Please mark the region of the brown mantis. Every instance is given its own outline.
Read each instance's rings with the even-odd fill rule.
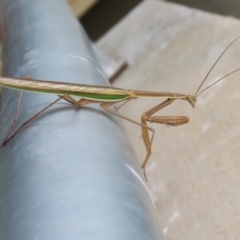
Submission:
[[[189,118],[184,116],[153,116],[155,113],[171,104],[176,100],[185,100],[194,108],[198,96],[216,83],[235,72],[240,70],[239,68],[216,81],[212,84],[201,91],[200,90],[210,73],[219,60],[226,51],[239,37],[232,41],[222,53],[211,68],[202,82],[194,95],[188,95],[176,93],[162,92],[139,91],[135,90],[127,90],[119,88],[100,86],[76,84],[61,82],[55,82],[40,80],[33,80],[29,78],[22,79],[1,77],[0,80],[0,85],[7,88],[11,88],[16,90],[25,91],[56,94],[60,97],[54,101],[21,125],[14,133],[7,136],[1,146],[2,147],[9,141],[28,123],[58,101],[62,99],[78,107],[81,107],[88,104],[95,103],[100,104],[101,107],[108,112],[117,116],[140,126],[141,127],[143,140],[147,150],[147,154],[142,166],[146,178],[145,168],[151,154],[151,149],[154,137],[155,131],[152,127],[148,126],[146,122],[165,124],[171,126],[179,126],[188,123]],[[166,98],[166,100],[155,106],[144,113],[141,118],[141,122],[137,122],[129,118],[118,113],[117,110],[122,106],[131,100],[138,98]],[[118,102],[123,102],[115,111],[109,108],[109,107]],[[14,121],[16,121],[21,99],[21,93],[20,95],[18,105],[18,107]],[[80,100],[76,100],[72,96],[80,97]],[[149,131],[153,133],[150,138]]]

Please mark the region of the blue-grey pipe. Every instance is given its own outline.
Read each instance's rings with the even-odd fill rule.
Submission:
[[[121,121],[105,112],[97,105],[91,105],[77,109],[62,100],[30,123],[20,132],[4,147],[0,151],[0,240],[64,240],[68,239],[75,240],[83,239],[90,240],[136,240],[161,239],[160,231],[154,207],[144,182],[141,169],[131,147],[127,136],[122,127]],[[20,77],[29,76],[31,78],[100,85],[108,84],[97,61],[84,31],[72,14],[64,0],[1,0],[1,15],[3,46],[3,76]],[[57,97],[53,95],[24,92],[15,129],[30,117]],[[15,114],[19,95],[18,91],[2,89],[0,121],[1,125],[0,138],[1,142],[7,135]]]

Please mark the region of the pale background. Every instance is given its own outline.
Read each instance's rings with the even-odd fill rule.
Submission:
[[[158,115],[189,115],[190,121],[187,125],[178,127],[167,127],[163,125],[151,124],[156,130],[156,135],[153,145],[153,153],[147,168],[149,190],[154,200],[159,217],[159,226],[162,230],[166,240],[175,239],[193,240],[240,239],[240,115],[239,111],[240,93],[240,73],[236,73],[199,96],[195,109],[185,102],[179,101],[158,113]],[[129,67],[114,81],[114,86],[131,89],[175,92],[189,94],[194,94],[201,81],[220,54],[230,42],[240,35],[240,21],[231,17],[226,17],[203,12],[175,4],[158,1],[150,0],[141,3],[99,40],[96,44],[110,56],[123,58],[129,63]],[[240,40],[234,44],[217,65],[205,86],[240,66]],[[136,120],[140,119],[142,113],[157,104],[161,100],[144,100],[133,100],[121,109],[121,113]],[[132,140],[133,145],[140,163],[144,159],[146,152],[140,136],[140,128],[130,123],[125,122],[126,128]]]

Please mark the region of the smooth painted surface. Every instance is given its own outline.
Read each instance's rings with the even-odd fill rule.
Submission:
[[[155,209],[143,179],[141,168],[134,155],[131,146],[119,120],[107,114],[97,106],[93,105],[78,109],[62,101],[54,106],[28,125],[7,144],[0,152],[0,239],[9,240],[25,240],[98,239],[139,239],[144,240],[160,238]],[[80,83],[102,85],[108,84],[96,60],[84,31],[75,19],[64,0],[11,0],[1,0],[3,32],[3,72],[4,76],[21,77],[28,76],[33,78]],[[52,95],[33,93],[23,93],[19,116],[16,127],[25,121],[56,98]],[[16,109],[19,92],[3,89],[1,101],[1,141],[5,137],[12,123]]]

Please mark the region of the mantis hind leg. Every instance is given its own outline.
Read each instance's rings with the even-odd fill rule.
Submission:
[[[0,148],[6,145],[18,132],[22,130],[22,128],[26,126],[29,123],[36,118],[45,111],[60,100],[63,99],[72,104],[78,107],[85,105],[91,102],[90,100],[84,99],[76,100],[70,96],[68,95],[58,95],[59,98],[49,104],[40,111],[34,115],[29,119],[22,124],[14,133],[11,133],[14,126],[17,120],[18,115],[22,96],[22,92],[21,91],[18,101],[17,110],[15,115],[14,120],[10,128],[9,133],[1,145]],[[30,78],[26,77],[24,78],[28,79]]]
[[[18,102],[17,110],[15,115],[13,123],[9,131],[9,133],[1,145],[0,148],[4,146],[25,126],[30,122],[36,118],[46,110],[57,102],[63,98],[63,96],[61,96],[57,99],[51,103],[49,104],[40,111],[34,115],[29,119],[22,124],[14,133],[11,133],[12,130],[17,120],[18,115],[19,111],[20,105],[22,95],[22,91],[20,94],[20,96]]]
[[[147,124],[137,122],[118,113],[117,112],[110,109],[108,108],[112,105],[116,103],[117,102],[105,102],[101,103],[101,105],[104,109],[105,110],[110,113],[119,117],[135,124],[141,127],[142,128],[142,133],[143,139],[147,149],[147,154],[145,159],[142,165],[143,170],[145,179],[147,180],[145,168],[146,163],[149,158],[151,154],[151,146],[154,138],[155,130],[147,125]],[[152,133],[151,139],[149,136],[148,131],[151,131]],[[148,134],[144,134],[145,131]],[[144,131],[143,133],[143,129]]]
[[[17,121],[18,116],[20,107],[20,105],[22,97],[22,90],[19,95],[17,106],[17,108],[15,114],[14,119],[8,132],[8,134],[5,139],[4,141],[9,138],[9,137],[11,134],[12,130],[14,126]]]
[[[22,98],[22,90],[19,95],[17,106],[17,108],[15,114],[14,119],[11,125],[7,135],[2,144],[0,147],[0,148],[5,145],[8,140],[11,136],[11,133],[13,129],[15,124],[16,124],[19,112],[21,100]]]

